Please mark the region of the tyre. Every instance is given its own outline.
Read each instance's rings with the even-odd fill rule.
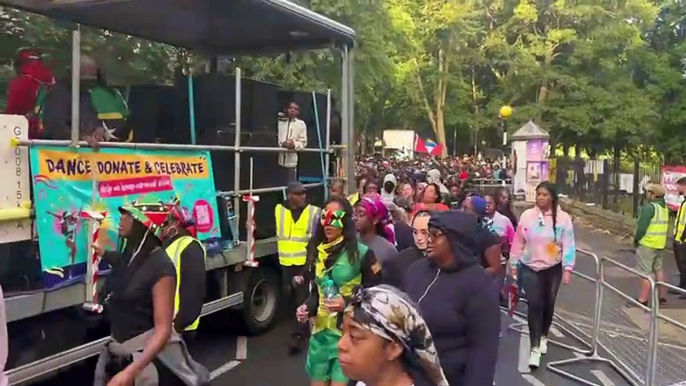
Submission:
[[[244,291],[242,314],[245,327],[250,335],[256,335],[264,332],[270,329],[276,323],[281,296],[280,276],[277,271],[269,267],[262,267],[252,270],[247,281],[247,285]]]

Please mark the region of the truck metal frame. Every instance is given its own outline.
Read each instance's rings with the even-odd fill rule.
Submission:
[[[340,48],[342,63],[341,107],[342,125],[342,146],[330,146],[329,118],[326,125],[326,147],[322,149],[302,149],[301,152],[323,152],[326,158],[326,171],[324,181],[328,178],[329,157],[332,152],[341,150],[344,175],[336,178],[347,179],[347,190],[354,189],[354,179],[344,178],[354,174],[353,117],[353,47],[355,34],[352,29],[286,0],[196,0],[191,7],[186,0],[0,0],[0,4],[59,19],[64,19],[88,26],[109,30],[194,50],[211,56],[245,54],[257,54],[295,50],[327,48]],[[206,271],[213,273],[219,285],[220,298],[204,305],[202,312],[203,316],[231,307],[240,306],[244,301],[244,295],[254,273],[261,270],[248,264],[248,242],[242,241],[239,246],[207,259]],[[283,191],[283,186],[261,189],[241,190],[240,183],[242,152],[287,152],[282,148],[241,146],[241,70],[237,69],[235,75],[236,89],[235,146],[228,146],[122,143],[101,143],[102,148],[112,148],[180,150],[210,150],[234,152],[234,191],[216,193],[234,196],[234,208],[240,208],[242,195],[258,194]],[[78,306],[92,299],[90,276],[92,265],[89,260],[86,282],[50,291],[41,291],[6,298],[8,322],[24,320],[52,311]],[[28,382],[97,354],[106,341],[101,339],[15,368],[7,372],[11,385]],[[80,48],[81,34],[78,26],[72,33],[72,82],[71,141],[27,140],[17,141],[16,146],[48,145],[66,147],[89,146],[84,142],[79,142]],[[276,238],[255,241],[255,258],[276,255]],[[196,25],[196,30],[169,27],[176,24]],[[195,123],[191,121],[191,138],[194,143]],[[193,103],[191,94],[190,115],[193,121]],[[327,182],[320,182],[308,186],[325,186]],[[247,17],[259,12],[260,18]],[[330,109],[331,95],[329,90],[328,100]]]

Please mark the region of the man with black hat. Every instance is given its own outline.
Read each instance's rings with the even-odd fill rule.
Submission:
[[[307,290],[303,278],[307,257],[307,246],[316,226],[316,222],[320,212],[319,208],[308,204],[304,185],[299,182],[291,182],[287,188],[287,199],[282,204],[278,204],[275,209],[276,228],[277,232],[279,261],[282,268],[282,276],[284,280],[284,287],[288,289],[295,306],[303,304],[307,297]],[[308,333],[307,324],[297,323],[291,337],[289,348],[292,355],[298,352],[304,347]]]

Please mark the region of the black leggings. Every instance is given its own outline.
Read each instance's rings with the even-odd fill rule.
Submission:
[[[539,271],[535,271],[524,264],[521,264],[521,280],[525,290],[528,307],[527,317],[530,337],[531,347],[538,347],[542,336],[547,336],[553,320],[556,297],[560,286],[563,271],[561,264]]]

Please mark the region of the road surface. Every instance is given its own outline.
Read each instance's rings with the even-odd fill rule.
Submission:
[[[212,385],[278,386],[285,385],[309,385],[304,368],[305,354],[288,357],[286,347],[289,313],[283,310],[283,315],[276,327],[268,333],[254,337],[244,337],[229,315],[220,313],[203,319],[197,340],[190,347],[193,357],[212,371]],[[550,344],[549,353],[544,358],[541,368],[531,374],[526,363],[528,352],[528,337],[507,327],[519,322],[503,314],[502,323],[504,332],[500,347],[500,354],[495,381],[496,385],[521,386],[567,386],[580,384],[546,369],[545,363],[584,356],[567,349]],[[626,307],[625,300],[618,297],[605,296],[604,310],[608,310],[601,340],[640,374],[647,350],[640,334],[636,335],[636,322],[646,318],[637,308],[638,316],[632,316],[632,308]],[[561,289],[558,301],[560,323],[586,331],[592,320],[595,295],[595,286],[576,276],[571,284]],[[608,256],[624,264],[632,265],[632,254],[626,251],[631,246],[615,237],[578,222],[576,226],[577,248]],[[622,386],[630,384],[608,365],[584,361],[563,368],[577,376],[603,386]],[[681,375],[684,361],[683,343],[667,344],[658,360],[660,386],[667,386],[679,380],[686,380],[686,375]],[[40,386],[62,384],[85,386],[90,384],[92,363],[75,368],[44,382]],[[637,286],[637,279],[613,267],[607,270],[607,281],[634,297]],[[577,341],[562,328],[552,330],[550,340],[584,348],[583,343]],[[577,268],[583,274],[594,276],[595,266],[591,258],[579,253]],[[685,301],[671,295],[667,302],[673,312],[684,312]],[[665,264],[666,272],[675,272],[673,261],[666,255]],[[616,324],[626,324],[628,331],[613,329]],[[678,372],[670,378],[663,374]],[[519,305],[518,310],[525,311],[525,305]]]

